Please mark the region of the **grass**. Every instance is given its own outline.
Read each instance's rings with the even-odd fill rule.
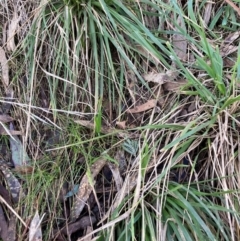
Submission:
[[[88,236],[98,240],[239,240],[239,140],[239,103],[240,49],[238,43],[239,16],[227,2],[174,1],[147,0],[143,1],[91,0],[86,1],[53,1],[21,2],[22,12],[16,28],[8,31],[0,23],[0,34],[6,36],[6,42],[3,37],[0,43],[8,59],[10,84],[1,83],[2,102],[2,112],[12,117],[15,128],[23,133],[21,137],[22,144],[31,160],[31,170],[26,174],[19,173],[17,167],[11,171],[21,181],[26,197],[13,206],[27,225],[27,229],[17,220],[15,236],[24,241],[32,229],[29,224],[37,210],[43,219],[40,224],[43,240],[82,240]],[[13,2],[1,2],[0,19],[13,27],[13,15],[17,13]],[[4,151],[6,144],[13,137],[1,135],[1,153],[6,161],[10,161],[13,150]],[[72,224],[85,219],[90,224],[75,230]],[[141,112],[142,105],[153,99],[155,106]],[[74,214],[74,206],[82,210],[75,220],[70,219]],[[155,83],[146,80],[146,74],[153,74]],[[5,129],[9,131],[9,125],[1,120]],[[13,93],[12,99],[7,99],[9,92]],[[12,215],[7,208],[4,214]],[[10,45],[14,39],[16,47]],[[3,62],[0,58],[0,64],[3,69]]]

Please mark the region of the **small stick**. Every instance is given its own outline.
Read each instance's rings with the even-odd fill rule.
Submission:
[[[4,199],[0,194],[0,201],[6,205],[9,209],[22,223],[27,229],[28,227],[27,225],[23,220],[16,212]]]

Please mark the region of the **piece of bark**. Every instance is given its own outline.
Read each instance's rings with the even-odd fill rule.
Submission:
[[[78,192],[76,195],[73,206],[71,210],[70,219],[71,221],[75,221],[78,218],[82,211],[90,195],[93,190],[93,188],[95,180],[94,180],[106,163],[106,159],[102,158],[99,158],[90,168],[90,172],[86,172],[86,173],[83,177],[80,183]]]

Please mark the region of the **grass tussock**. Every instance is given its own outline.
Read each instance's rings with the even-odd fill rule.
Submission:
[[[2,182],[0,186],[0,194],[5,202],[0,207],[0,212],[4,218],[0,222],[1,229],[13,225],[16,229],[11,235],[19,240],[34,240],[34,234],[44,240],[84,240],[88,237],[93,240],[232,240],[239,240],[239,129],[240,123],[239,92],[240,70],[239,27],[239,4],[235,1],[210,2],[206,1],[162,1],[158,0],[138,1],[101,0],[75,1],[46,1],[22,2],[2,1],[0,11],[0,45],[1,87],[0,140]],[[18,195],[15,203],[11,187],[17,184]],[[7,228],[0,235],[6,241],[11,232]]]

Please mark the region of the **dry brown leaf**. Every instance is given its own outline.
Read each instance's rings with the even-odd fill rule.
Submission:
[[[1,78],[4,85],[6,88],[9,84],[9,69],[7,59],[5,53],[5,52],[1,46],[0,49],[0,61],[2,76],[2,78]]]
[[[79,189],[77,194],[72,208],[71,211],[70,217],[71,221],[75,221],[78,218],[82,211],[92,191],[93,191],[94,179],[98,174],[104,166],[106,164],[106,160],[102,158],[100,158],[90,167],[90,171],[91,175],[89,177],[88,172],[84,175],[79,186]]]
[[[37,210],[36,212],[33,219],[32,219],[29,230],[29,241],[40,241],[42,240],[42,236],[41,225],[40,227],[41,221],[40,217]]]
[[[153,99],[150,100],[143,104],[131,109],[127,110],[127,113],[138,113],[146,111],[155,107],[157,103],[157,100]]]
[[[187,41],[185,36],[184,36],[180,33],[175,33],[173,36],[173,41],[172,39],[173,47],[174,51],[180,60],[185,61],[186,61],[187,55],[186,56],[187,50]],[[183,16],[179,16],[177,20],[177,22],[180,28],[183,29],[183,32],[186,32],[186,29],[184,21],[182,17]],[[175,31],[179,31],[180,30],[176,28]]]
[[[117,121],[116,124],[120,129],[126,129],[126,121]]]
[[[13,118],[6,114],[1,114],[0,117],[0,122],[5,123],[13,121]]]
[[[150,72],[150,73],[143,75],[143,77],[147,82],[151,82],[156,83],[160,85],[161,85],[167,81],[171,80],[170,79],[169,75],[164,73],[160,73]]]
[[[23,175],[30,174],[32,174],[34,171],[34,167],[30,166],[15,166],[15,170],[14,168],[15,172],[16,172]]]
[[[181,88],[182,87],[187,84],[187,81],[183,80],[179,80],[181,81],[172,82],[174,81],[170,82],[166,82],[163,86],[163,87],[165,91],[169,91],[176,92],[180,90]]]
[[[8,51],[13,51],[17,48],[16,47],[14,39],[14,35],[15,35],[18,28],[19,28],[18,24],[20,20],[20,18],[17,13],[16,9],[15,8],[13,15],[13,17],[9,26],[7,36],[7,47]]]

